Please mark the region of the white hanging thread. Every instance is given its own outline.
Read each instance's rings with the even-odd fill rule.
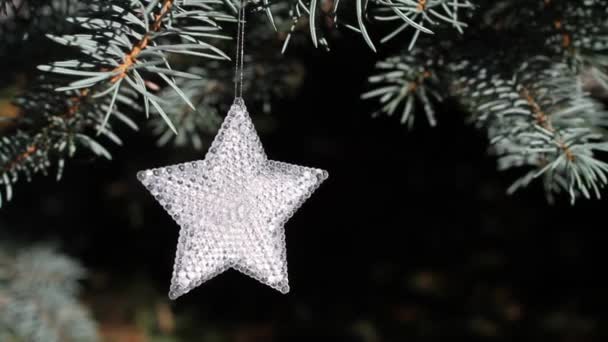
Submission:
[[[234,82],[235,92],[235,98],[242,98],[244,58],[244,43],[245,21],[245,10],[246,0],[241,0],[238,14],[237,35],[237,45],[236,54]]]

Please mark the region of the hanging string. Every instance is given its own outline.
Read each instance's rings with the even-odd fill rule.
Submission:
[[[245,21],[245,0],[240,0],[240,5],[238,14],[237,35],[237,45],[235,63],[235,73],[234,78],[235,98],[242,98],[244,58],[244,43]]]

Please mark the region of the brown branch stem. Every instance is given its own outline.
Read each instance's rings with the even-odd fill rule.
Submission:
[[[536,121],[538,125],[542,127],[548,131],[554,133],[556,131],[551,122],[549,115],[546,114],[528,89],[524,87],[521,92],[521,94],[525,99],[530,107],[532,108],[533,116]],[[561,138],[557,138],[556,142],[563,151],[569,161],[574,161],[575,157],[569,147],[565,144]]]
[[[119,73],[110,80],[114,83],[124,78],[132,65],[136,63],[137,58],[140,54],[148,45],[150,41],[152,33],[158,32],[161,28],[163,18],[169,13],[174,1],[175,0],[164,0],[162,7],[159,13],[156,17],[153,23],[150,31],[146,32],[142,38],[137,42],[129,53],[123,58],[123,62],[113,70]]]

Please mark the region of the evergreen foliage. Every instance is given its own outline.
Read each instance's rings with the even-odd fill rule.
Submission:
[[[605,127],[607,113],[602,103],[588,91],[592,83],[607,92],[608,22],[606,18],[608,2],[602,0],[578,1],[512,1],[480,2],[473,15],[467,19],[467,31],[463,35],[447,32],[437,39],[419,41],[415,50],[378,62],[377,67],[379,74],[370,77],[371,90],[363,94],[362,98],[377,98],[381,106],[380,111],[391,115],[403,106],[402,122],[412,122],[415,103],[421,103],[431,125],[435,124],[433,107],[444,98],[450,97],[469,113],[472,123],[486,131],[491,145],[490,152],[498,156],[498,169],[523,168],[523,174],[507,191],[512,192],[531,183],[534,179],[541,178],[549,200],[554,200],[554,193],[567,192],[573,204],[578,197],[600,197],[602,188],[608,180],[608,164],[598,157],[608,148]]]
[[[589,92],[590,84],[608,91],[608,1],[531,0],[497,1],[448,0],[357,0],[350,2],[310,0],[286,1],[248,1],[251,10],[248,41],[258,45],[282,39],[275,53],[257,59],[247,72],[261,77],[247,77],[250,96],[264,103],[266,109],[275,97],[282,97],[294,82],[287,77],[297,71],[292,60],[275,58],[303,32],[308,33],[314,46],[329,47],[335,27],[355,31],[373,51],[380,51],[383,43],[399,44],[401,51],[378,62],[376,71],[369,79],[369,89],[361,97],[379,102],[377,113],[400,114],[401,121],[412,126],[419,107],[431,125],[440,122],[435,109],[445,98],[460,104],[470,115],[471,121],[486,132],[500,169],[521,168],[522,175],[508,191],[512,192],[540,177],[551,200],[555,193],[566,192],[571,199],[599,197],[608,177],[608,166],[600,157],[606,146],[604,106]],[[68,48],[69,59],[41,64],[42,76],[15,100],[21,114],[9,120],[10,128],[0,141],[0,181],[4,188],[1,196],[5,202],[13,196],[13,183],[54,169],[61,176],[64,163],[80,149],[109,159],[106,142],[122,143],[112,128],[122,123],[136,130],[140,112],[153,117],[151,125],[161,145],[169,142],[201,148],[216,129],[230,93],[231,64],[226,51],[230,51],[238,2],[231,0],[100,0],[75,4],[54,0],[44,4],[70,14],[65,28],[48,31],[48,39]],[[1,2],[4,23],[17,22],[42,7],[37,0]],[[52,21],[53,15],[39,15]]]

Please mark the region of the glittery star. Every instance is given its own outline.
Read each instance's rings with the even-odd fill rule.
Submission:
[[[289,292],[284,228],[284,224],[313,192],[327,177],[327,171],[268,160],[242,99],[237,98],[231,108],[208,152],[203,160],[138,172],[138,178],[181,227],[169,295],[171,299],[177,298],[229,268],[233,268],[284,293]]]

